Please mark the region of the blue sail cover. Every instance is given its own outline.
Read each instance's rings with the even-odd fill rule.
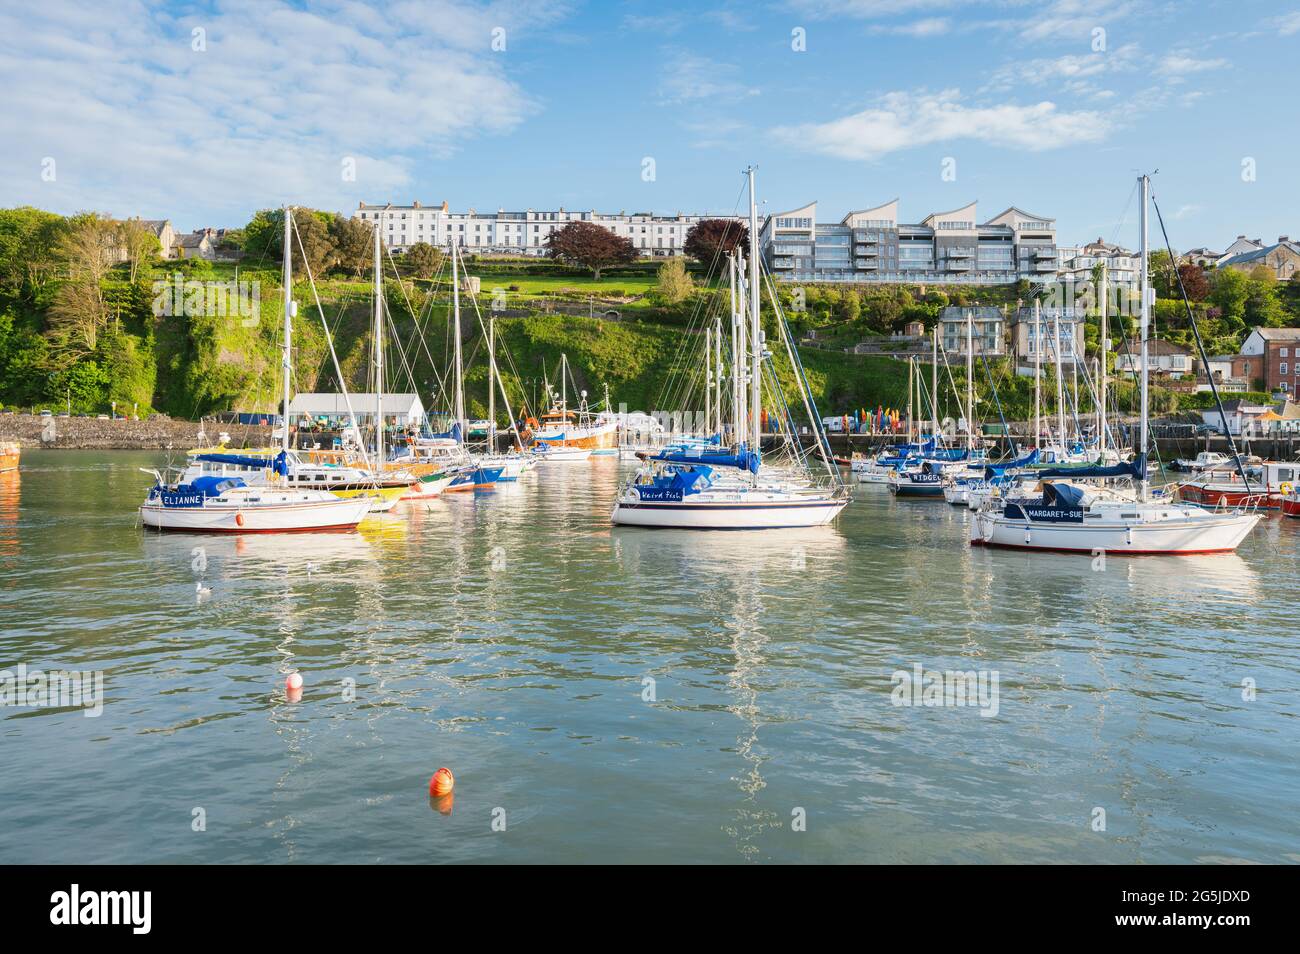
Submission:
[[[1108,466],[1097,466],[1077,468],[1045,469],[1039,473],[1040,479],[1061,478],[1075,478],[1079,479],[1098,478],[1116,478],[1127,477],[1142,479],[1146,476],[1147,464],[1146,454],[1138,456],[1134,461]]]
[[[689,448],[681,450],[667,450],[649,459],[668,462],[699,464],[711,467],[733,467],[749,471],[754,474],[758,473],[760,465],[760,455],[756,452],[748,450],[745,444],[740,444],[735,451],[707,451],[697,448]]]
[[[216,463],[260,469],[270,467],[274,464],[271,458],[232,454],[222,454],[214,453],[196,455],[195,459],[199,461]]]
[[[455,422],[447,432],[434,433],[430,436],[433,438],[452,439],[458,443],[462,443],[462,430],[459,422]]]
[[[245,482],[240,478],[211,476],[203,476],[194,479],[192,482],[178,485],[173,489],[158,487],[154,490],[165,508],[201,508],[205,499],[220,496],[227,490],[245,486]]]
[[[680,502],[684,496],[698,493],[712,482],[713,470],[710,466],[699,465],[690,467],[674,468],[671,473],[656,475],[650,484],[635,486],[640,500],[650,502]]]
[[[1008,471],[1030,466],[1037,463],[1040,457],[1039,449],[1034,448],[1025,456],[1010,462],[985,466],[985,478],[989,479],[1004,476]]]

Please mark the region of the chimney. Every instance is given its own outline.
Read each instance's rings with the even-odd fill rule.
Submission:
[[[1242,240],[1246,238],[1245,234],[1240,234],[1237,236],[1237,240]]]
[[[418,210],[421,206],[419,201],[417,200],[413,200],[413,208]]]
[[[441,207],[441,211],[444,213],[448,213],[448,204],[447,200],[444,200]]]
[[[1252,240],[1256,245],[1262,245],[1262,241],[1260,238],[1256,238]]]
[[[1279,244],[1284,243],[1291,241],[1289,235],[1281,235],[1278,240]]]

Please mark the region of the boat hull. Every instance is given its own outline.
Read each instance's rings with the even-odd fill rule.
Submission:
[[[971,546],[1114,555],[1190,555],[1234,551],[1261,517],[1256,514],[1230,514],[1198,520],[1143,523],[1099,522],[1088,525],[1051,523],[1019,519],[1009,519],[993,512],[979,512],[972,521]]]
[[[1244,490],[1235,490],[1208,484],[1187,483],[1179,486],[1179,495],[1184,501],[1206,507],[1254,507],[1260,509],[1280,509],[1282,505],[1282,496],[1275,492],[1266,492],[1262,489],[1251,493]]]
[[[1282,499],[1281,509],[1284,516],[1294,518],[1300,518],[1300,494],[1293,494],[1287,496]]]
[[[201,507],[171,508],[146,503],[140,507],[141,522],[145,527],[163,531],[198,533],[226,533],[231,534],[330,531],[354,529],[370,509],[370,499],[337,498],[328,501],[272,506],[250,506],[235,504],[208,504]]]
[[[826,525],[835,519],[848,502],[839,499],[782,503],[666,503],[619,500],[614,507],[612,520],[615,525],[663,528],[714,530],[746,530],[802,528]]]

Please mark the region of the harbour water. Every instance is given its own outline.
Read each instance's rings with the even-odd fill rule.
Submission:
[[[621,472],[615,460],[545,467],[515,487],[409,505],[367,521],[358,534],[224,538],[147,534],[135,522],[153,452],[26,452],[21,473],[0,475],[0,669],[102,670],[104,711],[91,719],[75,708],[0,708],[0,860],[7,862],[1300,862],[1300,781],[1299,522],[1269,516],[1233,556],[1110,559],[970,549],[966,511],[863,489],[835,526],[807,532],[713,533],[612,529],[607,518]],[[898,706],[895,672],[979,672],[997,683],[996,714],[986,705]],[[456,774],[454,804],[430,804],[428,778],[444,764]],[[302,701],[285,700],[284,678],[295,669],[306,679]]]

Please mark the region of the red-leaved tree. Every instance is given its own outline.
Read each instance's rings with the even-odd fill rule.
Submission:
[[[619,236],[605,228],[590,222],[574,221],[548,235],[546,241],[548,257],[592,270],[596,280],[600,279],[602,269],[616,265],[631,263],[636,259],[636,250],[631,238]]]
[[[1212,288],[1201,266],[1194,263],[1187,263],[1179,266],[1178,272],[1189,299],[1193,301],[1204,301],[1209,295]]]
[[[738,258],[748,253],[749,230],[747,225],[736,221],[718,218],[699,220],[688,232],[683,248],[685,253],[707,268],[721,262],[725,254],[738,248]]]

